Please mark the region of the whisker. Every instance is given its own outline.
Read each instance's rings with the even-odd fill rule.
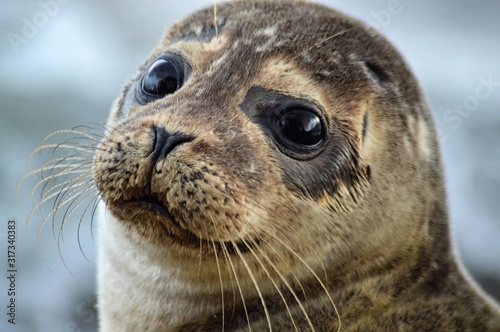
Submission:
[[[262,293],[260,287],[259,287],[256,279],[251,269],[243,255],[238,247],[238,245],[233,241],[231,241],[231,243],[236,252],[237,252],[241,262],[242,262],[258,294],[264,309],[269,329],[269,331],[272,331],[272,326],[269,312]]]
[[[307,243],[308,241],[298,230],[298,229],[289,225],[280,225],[280,228],[276,227],[276,226],[272,221],[265,217],[257,211],[251,207],[247,207],[247,209],[259,217],[261,220],[266,221],[266,225],[272,228],[276,232],[283,234],[285,237],[287,233],[293,233],[298,236],[302,243]],[[326,268],[324,264],[323,260],[321,260],[314,246],[310,246],[311,251],[321,265],[326,281],[327,277]],[[264,208],[261,204],[252,197],[245,195],[246,198],[250,201],[257,207]],[[260,234],[268,234],[263,230],[258,229],[255,233]],[[275,253],[280,256],[283,262],[287,261],[277,252]],[[301,287],[302,288],[302,286],[299,282],[298,278],[293,274],[294,277]],[[265,241],[263,237],[258,240]],[[303,289],[304,296],[306,296],[305,290]],[[250,227],[254,226],[248,223]],[[325,218],[329,216],[325,216]],[[269,247],[273,248],[272,246]]]
[[[339,312],[326,286],[322,280],[319,277],[312,267],[297,253],[278,237],[272,237],[276,240],[292,254],[299,259],[299,260],[309,271],[315,278],[318,282],[321,287],[325,292],[331,304],[335,311],[338,321],[338,327],[337,332],[340,331],[341,327],[341,320]]]
[[[319,47],[326,42],[330,40],[346,33],[354,29],[346,29],[321,40],[316,43],[312,46],[306,49],[296,56],[292,58],[292,62],[293,61],[297,59],[305,53],[315,48],[317,48]]]
[[[56,217],[57,213],[61,207],[70,202],[81,195],[92,187],[87,184],[87,188],[85,183],[78,183],[75,189],[72,186],[72,190],[69,193],[65,192],[61,198],[61,199],[47,215],[43,220],[39,228],[39,236],[43,227],[50,217],[52,220],[52,229],[54,238],[56,239],[55,230]],[[62,193],[53,193],[58,196]],[[70,196],[67,199],[66,196]],[[42,205],[45,202],[41,202]],[[83,189],[79,189],[83,187]]]
[[[220,236],[216,227],[214,227],[217,236],[218,242],[220,245],[224,254],[226,261],[230,267],[231,271],[234,276],[237,287],[241,298],[248,326],[248,331],[251,332],[252,330],[251,326],[247,307],[244,295],[233,263],[231,259],[231,256],[224,242],[220,240]],[[212,223],[214,223],[213,216],[210,214],[208,214]],[[233,307],[233,316],[234,314],[234,305]],[[232,303],[236,303],[235,301]]]
[[[79,162],[88,161],[92,162],[93,158],[93,153],[96,149],[92,149],[92,154],[89,150],[89,154],[90,155],[86,156],[80,152],[75,152],[75,154],[69,155],[62,157],[53,159],[48,162],[38,169],[43,176],[43,172],[49,170],[49,176],[52,171],[60,168],[59,165],[71,165],[76,164]],[[68,162],[71,161],[71,163]]]
[[[36,153],[39,153],[47,149],[52,149],[52,154],[55,154],[55,152],[60,150],[61,149],[67,149],[72,151],[76,151],[82,153],[88,153],[90,156],[95,151],[95,147],[89,146],[79,146],[60,143],[59,144],[53,143],[49,144],[47,144],[37,147],[32,153],[30,157],[30,164],[32,161],[32,159]]]
[[[196,281],[198,282],[202,280],[201,278],[202,264],[202,258],[203,242],[201,237],[199,237],[198,240],[199,247],[198,256],[198,262],[197,266]]]
[[[304,298],[307,299],[307,294],[300,280],[294,271],[290,271],[294,281],[299,287]],[[287,264],[287,260],[283,257],[283,253],[280,252],[272,245],[267,246],[273,251],[273,253],[282,263]],[[261,240],[265,242],[263,243],[268,243],[269,245],[269,241],[265,240]]]
[[[44,192],[40,199],[41,202],[44,203],[49,199],[54,198],[54,201],[52,209],[55,210],[55,209],[67,194],[71,191],[71,193],[75,192],[79,188],[80,188],[87,183],[93,181],[90,179],[85,182],[82,181],[89,178],[88,174],[83,173],[75,177],[65,181],[59,184],[55,184],[50,188]]]
[[[92,127],[88,126],[79,126],[74,129],[69,129],[59,130],[51,133],[44,138],[41,144],[42,147],[48,140],[57,135],[71,134],[73,138],[77,139],[88,140],[89,140],[99,144],[100,140],[104,138],[103,134],[99,132],[91,133],[78,130],[75,129],[78,128],[84,128],[90,130],[94,130]],[[79,135],[80,136],[75,136],[75,135]]]
[[[78,192],[74,197],[66,208],[66,210],[63,216],[62,221],[60,228],[60,234],[62,233],[62,229],[67,221],[69,219],[70,219],[73,214],[77,208],[83,204],[87,198],[95,194],[97,190],[93,187],[93,183],[91,179],[90,181],[87,182],[87,186],[81,191]],[[79,200],[77,199],[81,199],[79,203],[75,206],[72,208],[73,204]],[[87,192],[89,191],[91,192],[82,198],[81,196]],[[57,206],[57,210],[59,210],[64,204],[60,206]]]
[[[262,229],[256,229],[256,233],[260,234],[264,233],[281,243],[289,252],[299,259],[299,260],[313,275],[325,292],[336,314],[339,324],[338,330],[340,330],[341,324],[340,314],[330,294],[327,289],[325,284],[319,277],[312,267],[308,264],[305,261],[295,250],[284,244],[284,243],[279,237],[269,233]],[[249,208],[249,210],[256,214],[262,220],[266,220],[268,221],[266,225],[270,226],[273,230],[286,236],[286,232],[293,232],[299,236],[303,240],[303,244],[308,242],[294,227],[283,225],[279,227],[286,227],[285,229],[277,228],[273,223],[253,209]],[[326,268],[323,261],[319,257],[319,256],[312,245],[310,247],[317,260],[320,264],[325,277],[325,281],[327,281],[327,277]],[[297,295],[293,293],[294,297],[297,296],[296,299],[310,325],[313,324],[305,311],[305,308],[301,305],[300,300]],[[304,289],[300,281],[295,274],[292,274],[295,280],[300,287],[305,297],[307,298],[307,294]],[[261,206],[254,198],[244,195],[257,206]],[[268,246],[280,257],[280,255],[273,245]],[[250,223],[246,223],[255,230],[255,226]],[[259,241],[265,241],[265,238],[259,238]],[[282,262],[286,262],[286,260],[281,257]],[[264,255],[261,249],[258,250]],[[276,271],[277,274],[280,271]]]
[[[307,321],[312,330],[315,331],[314,327],[311,320],[304,307],[300,299],[296,293],[291,285],[283,274],[279,270],[272,261],[258,245],[254,246],[264,258],[278,275],[283,282],[287,287],[299,306]],[[300,281],[292,270],[292,275],[295,281],[299,286],[305,298],[307,298],[306,293]],[[269,246],[276,256],[279,257],[282,262],[286,264],[287,262],[280,254],[273,245],[269,245]],[[260,243],[270,243],[264,238],[262,237],[258,239]],[[285,305],[289,314],[291,315],[288,305],[283,297],[282,297]],[[268,233],[263,229],[257,229],[257,233]],[[252,248],[242,239],[245,243],[245,244],[252,253],[255,256],[255,253],[252,252]],[[247,223],[249,226],[255,230],[258,226]],[[276,287],[274,280],[271,279],[271,281],[279,293],[280,291]],[[258,260],[260,265],[264,268],[262,263],[257,257],[254,257]],[[291,317],[293,325],[296,326],[294,321],[292,317]],[[274,238],[276,236],[270,235]],[[270,222],[268,219],[268,223],[271,224]],[[255,243],[255,240],[251,241]],[[282,293],[279,295],[283,296]]]
[[[38,175],[38,174],[42,175],[42,178],[40,179],[32,190],[31,194],[32,196],[32,200],[34,200],[34,193],[39,186],[43,183],[49,180],[44,177],[43,176],[43,172],[51,169],[55,167],[50,164],[55,162],[54,161],[50,161],[38,169],[32,170],[23,175],[16,185],[16,194],[18,201],[19,204],[21,205],[19,201],[19,193],[20,187],[24,181],[26,181],[29,177]],[[61,168],[65,167],[65,165],[58,165],[57,168]],[[79,167],[75,167],[76,170]],[[83,160],[85,159],[80,159]]]
[[[213,215],[209,213],[208,216],[211,222],[214,227],[216,235],[216,239],[214,239],[208,235],[208,230],[205,225],[207,239],[209,237],[213,245],[215,245],[215,240],[222,247],[226,264],[229,265],[228,259],[230,259],[229,254],[225,245],[225,244],[220,237],[217,227],[215,227],[215,223]],[[232,294],[233,295],[232,304],[233,304],[232,311],[232,317],[234,317],[236,300],[236,295],[235,288],[233,280],[233,275],[237,280],[237,276],[233,270],[233,274],[229,274],[230,278]],[[223,304],[222,308],[223,322],[223,330],[225,325],[225,309]],[[245,313],[246,311],[245,302],[243,296],[242,301],[244,305]],[[214,248],[214,253],[217,257],[217,252],[218,252],[217,248]],[[219,272],[219,277],[222,278],[220,269],[218,264]],[[221,283],[221,292],[224,293],[224,289]],[[224,298],[224,294],[220,295]],[[242,295],[240,288],[240,294]],[[248,322],[248,315],[247,320]]]
[[[249,245],[246,241],[242,239],[242,240],[245,245],[249,250],[249,251],[263,269],[269,279],[280,296],[285,306],[289,316],[291,320],[295,330],[298,332],[298,329],[294,320],[288,304],[283,294],[268,270],[258,256],[254,251],[251,245]],[[275,272],[277,272],[284,283],[288,285],[285,280],[279,272],[273,265],[270,261],[268,261]],[[262,253],[258,248],[258,246],[255,246],[261,255]],[[313,326],[310,324],[313,331],[315,331]],[[289,286],[289,290],[293,293],[293,291]],[[302,307],[299,300],[298,304]]]
[[[65,225],[69,219],[77,209],[85,203],[88,198],[94,196],[96,193],[96,189],[92,187],[92,183],[86,189],[73,199],[66,209],[65,213],[64,213],[59,231],[58,240],[58,247],[63,239],[63,230]],[[77,227],[77,240],[80,250],[85,258],[89,261],[83,252],[81,245],[80,238],[80,227],[81,223],[79,223]],[[95,189],[87,194],[82,198],[80,196],[91,189]],[[81,199],[74,207],[73,204],[79,200],[77,199]]]
[[[43,199],[42,199],[33,207],[28,215],[26,222],[26,227],[28,222],[31,218],[33,214],[36,210],[41,209],[44,204],[49,200],[61,194],[59,193],[61,192],[54,192],[49,195],[44,195]],[[41,227],[42,227],[50,216],[56,212],[53,208],[52,211],[43,219]],[[83,184],[75,183],[78,185],[74,186],[72,184],[72,188],[76,187],[77,190],[79,188],[85,185]],[[74,180],[69,180],[69,182],[72,182],[76,180]]]
[[[42,187],[41,194],[44,194],[40,197],[42,198],[47,194],[47,191],[51,191],[57,187],[59,185],[54,185],[54,186],[47,190],[46,185],[51,181],[60,176],[58,175],[54,175],[49,178],[43,178],[37,182],[31,192],[31,196],[33,201],[34,201],[34,195],[37,189],[44,184],[43,189]],[[88,169],[76,170],[79,168],[75,168],[75,170],[71,171],[68,170],[68,173],[64,173],[60,175],[63,176],[68,174],[69,175],[73,173],[84,173],[89,171]],[[38,173],[38,172],[33,173],[29,172],[27,176],[32,175]]]
[[[95,190],[94,193],[89,194],[89,196],[92,195],[96,195],[90,201],[87,205],[79,220],[77,230],[77,237],[78,245],[80,249],[80,251],[86,259],[89,263],[90,262],[87,258],[82,248],[80,237],[81,237],[81,226],[83,222],[83,220],[89,211],[91,211],[91,213],[95,213],[95,209],[93,205],[94,203],[99,201],[99,197],[97,193],[97,190]],[[90,225],[91,229],[91,236],[93,240],[92,227],[92,221],[91,223]],[[91,206],[93,208],[90,210]],[[93,217],[92,215],[91,219],[91,221]]]
[[[101,198],[99,194],[100,193],[97,193],[96,198],[97,198],[92,209],[90,222],[91,236],[92,240],[94,240],[94,236],[93,232],[94,226],[94,218],[96,214],[96,212],[100,202],[101,202]],[[82,222],[83,216],[80,220],[80,224]]]
[[[218,37],[218,31],[217,14],[217,4],[215,0],[214,0],[213,7],[213,22],[215,30],[216,37]]]
[[[216,247],[215,243],[213,239],[209,240],[212,244],[214,252],[215,258],[216,263],[218,271],[220,285],[221,295],[221,306],[222,328],[222,332],[226,331],[225,330],[225,309],[224,290],[222,276],[220,265],[218,257],[218,251]]]
[[[83,167],[75,167],[72,171],[66,167],[66,169],[56,174],[51,175],[42,179],[36,183],[32,191],[32,196],[33,196],[38,187],[42,186],[41,191],[41,198],[42,198],[52,191],[60,187],[64,187],[64,185],[72,181],[78,181],[82,177],[88,177],[91,170],[91,168]],[[58,178],[62,178],[63,182],[58,183],[53,185],[48,190],[47,188],[50,183],[51,185],[53,181]],[[66,180],[69,175],[78,175],[70,179]]]
[[[33,203],[25,222],[25,227],[28,228],[30,220],[34,218],[35,212],[39,212],[42,217],[36,233],[36,242],[40,256],[44,256],[40,248],[41,239],[47,223],[51,221],[52,236],[56,239],[59,255],[66,269],[72,274],[62,254],[62,244],[64,240],[64,228],[78,213],[79,217],[76,234],[80,251],[87,261],[89,260],[85,254],[82,246],[81,233],[84,218],[91,214],[91,229],[93,224],[93,220],[100,200],[99,194],[93,184],[92,171],[95,150],[106,148],[105,127],[99,124],[85,126],[79,126],[72,129],[56,131],[46,136],[38,147],[29,155],[29,162],[32,169],[21,177],[16,186],[16,194],[19,201],[19,194],[21,186],[27,179],[32,177],[36,179],[31,190],[31,196]],[[37,168],[33,168],[35,161],[46,159],[50,157]],[[24,232],[28,241],[28,232]]]

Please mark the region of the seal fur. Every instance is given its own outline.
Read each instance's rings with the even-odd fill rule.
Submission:
[[[202,10],[174,25],[125,89],[108,121],[108,132],[96,150],[93,166],[94,182],[103,201],[99,240],[99,308],[102,331],[265,331],[500,331],[499,307],[481,293],[461,269],[450,244],[445,193],[438,146],[431,116],[417,83],[401,56],[382,36],[357,21],[324,6],[302,2],[250,1],[218,4],[216,17],[212,8]],[[284,147],[264,118],[286,104],[306,105],[320,116],[326,133],[320,149],[302,154]],[[169,95],[143,104],[136,95],[147,69],[163,54],[176,54],[190,66],[189,74],[181,88]],[[162,148],[174,135],[179,140],[165,154]]]

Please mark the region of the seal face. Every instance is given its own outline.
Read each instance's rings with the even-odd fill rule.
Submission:
[[[452,257],[448,237],[446,208],[439,156],[431,117],[415,80],[397,51],[377,33],[345,15],[319,5],[301,2],[248,1],[221,4],[198,12],[174,25],[125,89],[109,118],[107,134],[96,149],[92,173],[104,205],[100,232],[99,299],[102,330],[194,331],[243,330],[307,331],[408,330],[426,331],[462,329],[500,330],[499,310],[486,301],[466,282]]]

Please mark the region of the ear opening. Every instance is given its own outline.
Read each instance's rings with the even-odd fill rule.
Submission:
[[[378,85],[382,86],[386,83],[389,82],[389,76],[383,67],[379,64],[373,61],[364,61],[365,68],[366,68],[369,75]]]

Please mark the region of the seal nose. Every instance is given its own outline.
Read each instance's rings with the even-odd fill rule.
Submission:
[[[150,156],[153,162],[157,162],[163,159],[175,148],[181,144],[192,141],[194,138],[193,136],[181,133],[175,133],[169,134],[165,128],[154,125],[152,129],[154,133],[154,141],[152,150]]]

